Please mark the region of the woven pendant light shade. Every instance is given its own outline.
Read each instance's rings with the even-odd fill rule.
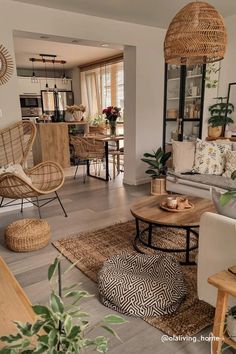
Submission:
[[[213,6],[204,2],[197,1],[190,3],[180,10],[173,19],[166,34],[164,45],[164,52],[166,64],[167,63],[179,65],[198,64],[204,64],[222,60],[225,54],[227,38],[226,31],[223,18]]]

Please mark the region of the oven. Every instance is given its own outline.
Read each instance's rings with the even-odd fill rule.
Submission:
[[[41,96],[39,95],[20,95],[20,97],[21,113],[22,117],[33,117],[38,116],[42,114],[42,109]]]

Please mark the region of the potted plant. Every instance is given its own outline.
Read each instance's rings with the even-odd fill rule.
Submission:
[[[149,165],[149,167],[145,172],[152,178],[151,183],[151,194],[154,195],[159,195],[166,194],[166,190],[165,185],[166,180],[165,178],[167,170],[167,162],[171,156],[171,152],[167,152],[165,153],[161,147],[151,153],[144,153],[143,157],[144,158],[140,159]]]
[[[234,306],[230,308],[227,314],[226,325],[226,329],[228,334],[233,341],[236,341],[236,306]]]
[[[209,125],[208,129],[208,133],[209,137],[216,138],[222,136],[223,133],[224,135],[224,130],[227,125],[234,122],[233,121],[231,117],[230,119],[230,114],[234,111],[234,107],[232,103],[227,102],[227,97],[219,97],[215,98],[217,102],[209,107],[210,117],[208,120]]]
[[[0,350],[1,354],[42,354],[40,353],[55,354],[90,353],[95,351],[101,353],[107,353],[108,349],[108,338],[101,335],[95,337],[91,337],[93,329],[100,327],[109,333],[115,335],[119,340],[119,337],[110,325],[121,324],[127,322],[122,317],[115,315],[107,315],[102,319],[100,323],[91,326],[88,320],[89,314],[83,311],[79,305],[80,301],[91,296],[89,293],[80,289],[80,284],[75,284],[68,287],[61,288],[61,270],[59,257],[50,266],[48,270],[48,278],[51,287],[50,302],[49,306],[36,305],[32,307],[37,317],[35,323],[23,323],[16,321],[14,322],[18,330],[16,333],[0,337],[0,341],[5,342],[6,346]],[[74,265],[72,265],[64,274],[68,272]],[[54,289],[58,286],[58,292]]]
[[[215,206],[218,213],[225,216],[235,219],[236,219],[236,189],[233,189],[228,191],[224,193],[218,191],[214,188],[212,188],[211,192],[212,196],[212,200]],[[236,171],[234,171],[231,176],[231,179],[234,180],[236,179]]]

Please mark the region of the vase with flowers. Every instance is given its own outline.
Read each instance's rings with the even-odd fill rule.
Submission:
[[[120,117],[120,110],[122,109],[115,106],[110,106],[104,109],[103,109],[102,113],[105,114],[107,122],[109,123],[110,129],[110,134],[111,136],[115,136],[116,134],[116,122],[118,117]]]

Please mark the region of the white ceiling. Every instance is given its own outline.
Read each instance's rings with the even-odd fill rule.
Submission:
[[[60,60],[64,60],[67,62],[65,66],[66,69],[69,69],[79,65],[91,62],[108,57],[115,55],[122,52],[120,49],[102,48],[100,43],[97,47],[77,44],[65,43],[61,43],[50,37],[48,40],[40,40],[36,38],[32,38],[14,37],[14,44],[15,50],[16,64],[17,68],[30,68],[33,66],[29,60],[30,57],[36,57],[41,58],[37,55],[41,53],[46,54],[52,54],[57,55],[56,59]],[[44,63],[35,63],[35,68],[44,68]],[[79,41],[79,43],[83,43],[83,41]],[[59,66],[61,64],[56,64]]]
[[[151,26],[167,28],[169,23],[178,10],[191,1],[192,0],[14,0],[16,1],[48,7],[71,11],[95,16],[130,22]],[[216,7],[224,17],[234,14],[236,14],[236,0],[206,0],[206,1]]]

